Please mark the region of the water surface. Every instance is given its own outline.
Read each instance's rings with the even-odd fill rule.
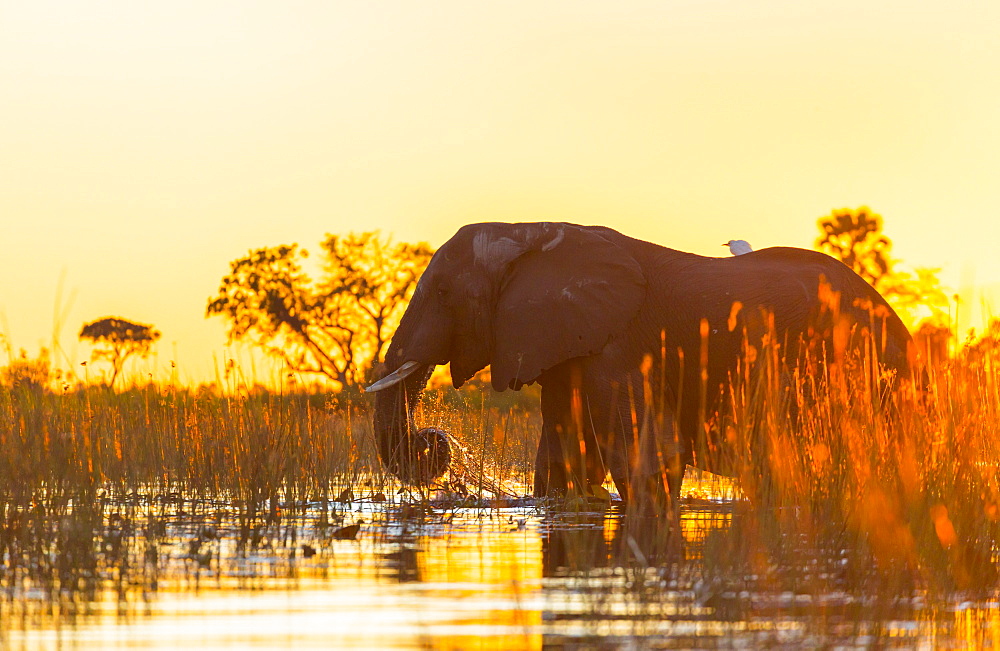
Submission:
[[[284,505],[269,522],[248,530],[224,502],[180,503],[173,512],[153,517],[148,509],[105,506],[87,552],[76,558],[94,569],[79,576],[64,568],[54,583],[33,578],[26,564],[6,586],[0,633],[3,647],[12,649],[307,648],[535,649],[542,648],[662,648],[866,646],[876,644],[906,648],[1000,644],[995,594],[931,606],[917,593],[889,600],[849,590],[813,591],[805,578],[795,590],[759,575],[728,576],[708,568],[701,554],[740,512],[731,501],[688,499],[682,511],[683,544],[655,528],[597,504],[574,513],[528,505],[433,503],[430,507],[363,501],[344,504]],[[64,538],[48,555],[75,553]],[[356,539],[347,539],[341,527],[360,523]],[[65,531],[79,531],[79,526],[62,521]],[[5,572],[15,572],[8,556]]]

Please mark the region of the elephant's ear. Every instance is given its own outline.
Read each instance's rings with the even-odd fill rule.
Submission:
[[[637,313],[646,293],[646,281],[639,264],[625,249],[594,232],[566,225],[564,236],[556,244],[525,252],[509,265],[496,308],[494,353],[491,363],[492,384],[495,389],[519,388],[523,384],[535,381],[542,372],[571,358],[599,353],[605,347],[613,335],[622,331]]]

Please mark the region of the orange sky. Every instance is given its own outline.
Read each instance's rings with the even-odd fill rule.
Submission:
[[[952,289],[1000,285],[1000,223],[995,217],[1000,201],[1000,4],[993,2],[670,0],[651,2],[248,2],[96,3],[0,0],[0,330],[11,345],[34,354],[59,331],[59,362],[77,369],[90,351],[75,338],[83,322],[112,314],[155,325],[164,333],[155,357],[141,368],[165,377],[175,359],[180,380],[207,381],[224,355],[224,323],[203,318],[206,302],[233,260],[255,247],[295,242],[315,251],[324,233],[375,229],[438,246],[462,224],[474,221],[560,220],[602,224],[679,249],[722,256],[721,241],[742,237],[758,248],[776,244],[812,247],[818,218],[836,208],[866,205],[883,215],[896,257],[911,266],[939,266]],[[967,293],[967,303],[980,304],[979,291]]]

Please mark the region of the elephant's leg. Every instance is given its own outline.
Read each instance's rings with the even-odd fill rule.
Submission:
[[[608,449],[608,463],[611,476],[621,498],[626,503],[630,503],[634,497],[631,490],[631,475],[629,457],[629,451],[630,447],[626,442],[625,438],[630,430],[627,420],[620,420],[614,427],[609,429],[607,451]]]
[[[536,496],[573,492],[586,495],[592,486],[602,484],[607,473],[604,457],[594,434],[588,396],[578,379],[580,375],[574,366],[547,373],[543,383],[541,402],[543,421],[543,429],[536,458],[534,488]]]
[[[662,467],[667,479],[666,486],[672,505],[676,506],[679,498],[686,467],[692,460],[690,450],[687,450],[672,418],[668,418],[657,438],[658,453]]]
[[[546,421],[543,426],[535,461],[533,494],[537,497],[542,497],[566,491],[567,487],[566,474],[560,438],[556,432],[554,423]]]
[[[611,416],[607,435],[610,440],[609,466],[616,485],[631,511],[643,515],[660,516],[675,512],[685,465],[682,447],[674,425],[672,411],[661,415],[654,410],[650,410],[646,401],[636,401],[634,391],[619,392],[612,400],[610,410]]]
[[[576,444],[583,458],[584,474],[589,495],[594,487],[602,487],[608,475],[608,449],[598,437],[596,429],[596,421],[605,417],[600,407],[601,403],[599,398],[594,400],[589,393],[582,395],[579,407],[574,407],[580,412],[573,415],[573,430],[576,434]]]
[[[670,471],[659,447],[655,431],[640,431],[637,438],[635,452],[630,474],[631,510],[639,514],[660,516],[670,513],[672,509],[670,478]]]

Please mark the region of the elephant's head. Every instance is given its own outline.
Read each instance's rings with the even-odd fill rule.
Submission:
[[[381,458],[391,472],[408,483],[425,483],[445,473],[449,457],[447,440],[439,433],[413,432],[412,411],[435,365],[450,363],[453,383],[457,388],[487,365],[491,366],[492,385],[496,390],[517,389],[538,379],[543,372],[571,358],[596,354],[634,317],[645,294],[646,282],[639,264],[614,239],[624,237],[608,229],[557,223],[487,223],[464,226],[437,251],[423,274],[386,354],[384,377],[367,389],[376,392],[374,426]]]

